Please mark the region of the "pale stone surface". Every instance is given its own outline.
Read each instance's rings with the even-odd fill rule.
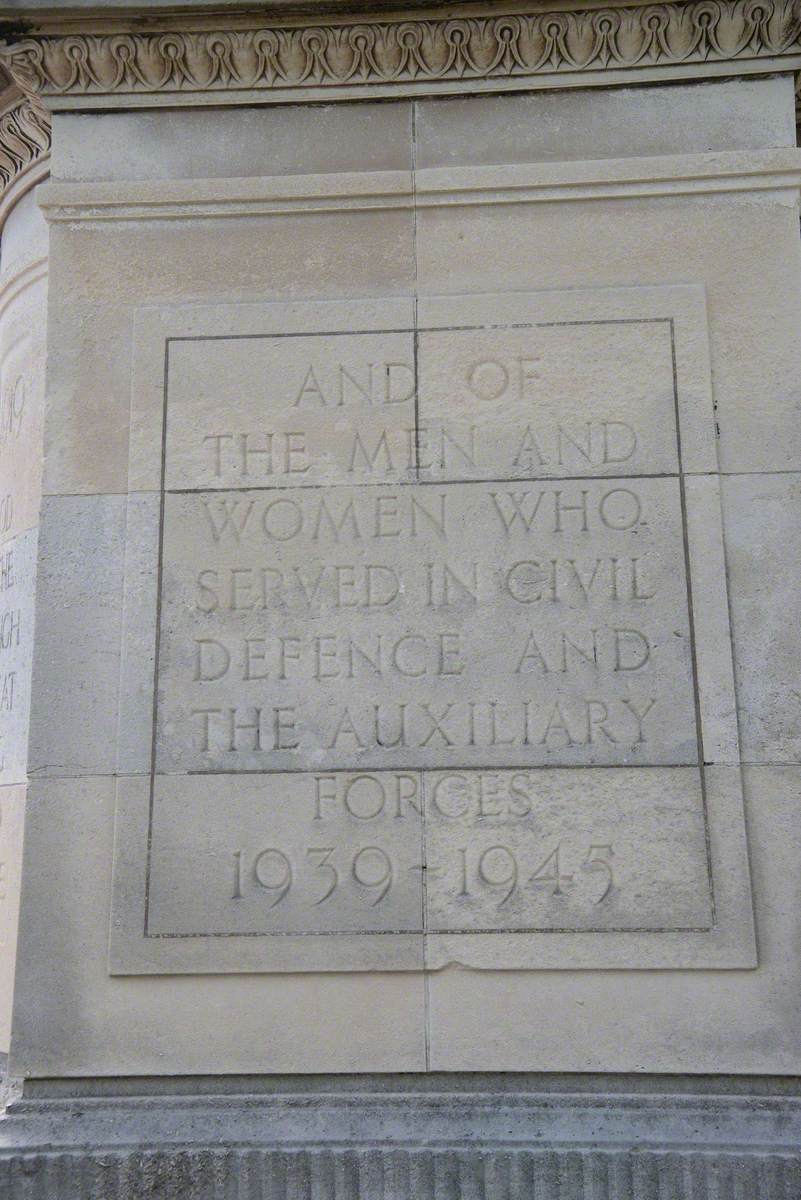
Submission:
[[[608,771],[389,772],[207,777],[202,780],[156,775],[151,796],[147,780],[121,780],[118,787],[111,959],[112,973],[407,969],[423,963],[431,969],[456,961],[478,967],[552,969],[622,966],[754,966],[753,937],[741,803],[736,776],[700,779],[697,768]]]
[[[28,717],[30,703],[37,537],[36,532],[41,489],[45,345],[46,270],[47,239],[42,217],[29,193],[11,210],[3,231],[0,282],[0,785],[24,783],[26,777]]]
[[[127,980],[108,977],[108,932],[114,816],[114,778],[98,777],[32,782],[29,789],[20,936],[24,949],[19,965],[11,1072],[36,1075],[298,1072],[339,1072],[353,1069],[354,1036],[358,1040],[359,1069],[368,1071],[423,1070],[425,1066],[424,982],[421,973],[321,974],[313,977],[293,975],[169,976]]]
[[[750,767],[745,770],[747,811],[760,955],[759,969],[751,972],[576,972],[569,969],[551,972],[475,972],[452,967],[429,977],[431,1070],[576,1070],[727,1072],[796,1074],[801,1068],[797,996],[801,978],[798,957],[787,950],[795,944],[801,889],[801,854],[795,833],[801,772],[798,768],[773,769]],[[709,771],[711,799],[739,786],[739,768],[722,766]],[[725,872],[717,877],[724,889],[728,885]]]
[[[452,1195],[484,1200],[649,1200],[662,1194],[678,1200],[731,1196],[776,1200],[797,1196],[801,1182],[801,1108],[796,1080],[653,1078],[517,1073],[344,1077],[201,1080],[46,1080],[27,1085],[28,1101],[13,1106],[0,1126],[0,1185],[7,1200],[83,1200],[93,1183],[104,1200],[136,1200],[157,1188],[160,1200],[218,1200],[219,1196],[265,1192],[274,1200],[336,1195],[337,1200],[384,1200],[388,1196],[432,1200]]]
[[[44,498],[39,529],[39,562],[37,586],[37,611],[50,613],[50,619],[38,621],[34,651],[28,771],[31,777],[100,774],[115,770],[123,573],[124,562],[125,500],[123,496],[64,496]]]
[[[313,775],[304,773],[237,776],[218,774],[204,778],[156,775],[152,792],[148,779],[118,780],[110,970],[114,973],[330,971],[418,971],[423,967],[422,782],[414,773],[363,774]],[[140,868],[147,862],[146,880]]]
[[[627,930],[658,932],[673,928],[709,928],[713,917],[703,809],[698,803],[699,775],[697,768],[565,772],[554,768],[546,771],[451,772],[431,773],[426,781],[427,926],[433,934],[462,930],[500,934],[505,932]],[[578,967],[582,961],[567,938],[561,940],[564,961]],[[542,965],[542,952],[529,937],[532,965]],[[508,945],[492,956],[499,966],[509,949]],[[443,954],[429,951],[430,966]]]
[[[17,931],[22,863],[22,851],[26,788],[24,784],[0,786],[0,961],[2,965],[0,972],[0,1046],[7,1048],[10,1042],[14,973],[17,943]]]
[[[698,698],[701,729],[701,758],[704,763],[735,764],[741,760],[732,654],[732,634],[729,619],[724,534],[721,522],[721,478],[715,475],[690,476],[685,480],[684,497],[686,518],[688,568],[692,581],[695,668],[702,683]]]
[[[417,167],[482,163],[558,161],[696,152],[711,149],[743,150],[795,145],[791,74],[768,79],[741,79],[714,83],[582,91],[352,105],[145,113],[55,114],[52,178],[75,180],[236,177],[334,171],[410,169],[413,152]]]
[[[452,839],[450,868],[456,907],[477,909],[476,932],[459,935],[431,932],[427,939],[427,964],[437,968],[452,963],[498,971],[522,967],[534,971],[629,967],[747,968],[757,966],[739,769],[706,767],[701,794],[688,769],[635,771],[620,785],[615,772],[605,781],[598,772],[580,771],[564,784],[553,771],[540,787],[533,809],[539,819],[520,837],[521,853],[515,856],[517,913],[533,904],[532,893],[540,892],[538,928],[515,934],[515,917],[499,922],[500,932],[487,936],[480,933],[482,918],[510,888],[495,881],[513,874],[510,858],[497,852],[480,859],[482,848],[489,849],[485,829],[498,819],[480,818],[473,838]],[[555,792],[571,798],[576,810],[586,803],[583,791],[585,777],[588,794],[606,795],[591,808],[578,839],[569,815],[558,815]],[[685,832],[659,868],[655,864],[660,840],[678,820]],[[673,924],[682,887],[700,920],[696,926]],[[653,797],[655,826],[642,813],[628,820],[625,799],[635,793],[637,809]],[[639,927],[622,915],[630,885],[643,922]],[[553,836],[542,855],[534,852],[555,822],[566,836]],[[508,815],[498,820],[498,845],[506,845],[499,832],[514,821],[511,802]],[[560,911],[572,913],[575,923],[553,926]],[[632,852],[629,836],[637,828],[643,835],[637,851]],[[589,876],[612,887],[589,892]],[[595,841],[595,830],[606,827],[605,841]],[[672,887],[671,903],[660,905],[657,892],[666,898]],[[466,889],[475,898],[468,903],[458,894]],[[492,777],[483,787],[492,795]],[[513,803],[518,810],[522,804],[518,793]],[[599,910],[604,904],[610,922]],[[702,854],[699,838],[707,840]],[[653,921],[647,924],[650,903]],[[652,855],[650,867],[642,861]]]
[[[37,530],[32,529],[0,545],[0,786],[24,783],[27,777],[28,725],[31,695],[31,675],[34,641],[34,601],[36,572]]]
[[[125,550],[121,605],[122,627],[122,644],[119,660],[120,683],[116,759],[116,771],[122,775],[150,772],[152,759],[153,686],[157,625],[159,575],[152,567],[158,555],[162,497],[157,493],[144,493],[131,491],[125,500]]]
[[[702,736],[705,762],[737,760],[737,743],[718,494],[713,477],[679,473],[715,465],[703,297],[696,289],[672,288],[422,299],[415,314],[408,301],[142,309],[136,324],[130,477],[133,487],[165,485],[159,532],[153,499],[138,493],[128,503],[120,764],[156,777],[120,791],[112,949],[115,972],[404,968],[419,961],[423,935],[430,934],[429,966],[457,959],[485,967],[630,965],[753,965],[746,862],[737,836],[739,801],[733,794],[716,816],[733,837],[716,866],[732,880],[731,901],[713,918],[704,782],[697,771],[653,773],[657,764],[696,764]],[[638,765],[627,786],[652,798],[624,812],[613,798],[616,774],[587,776],[596,800],[582,809],[581,773],[532,774],[528,785],[538,798],[519,858],[508,846],[472,837],[463,854],[461,886],[450,853],[461,831],[440,820],[438,777],[420,768]],[[531,905],[532,897],[574,890],[560,884],[608,871],[619,853],[628,891],[576,889],[574,907]],[[375,880],[376,914],[341,891],[308,899],[320,873],[338,887],[343,864],[352,885]],[[323,847],[310,837],[331,788],[342,820]],[[661,791],[683,833],[648,825]],[[193,812],[201,813],[202,843],[185,858],[182,848]],[[369,814],[352,813],[343,799],[352,785],[365,792]],[[516,898],[501,914],[492,912],[492,889],[509,885]],[[709,649],[698,650],[690,633],[690,594]],[[574,812],[571,824],[551,828],[559,794]],[[265,772],[262,786],[236,784],[231,772]],[[376,833],[370,848],[353,839],[362,820]],[[468,875],[488,903],[465,903]],[[575,869],[558,866],[562,840],[568,857],[582,856]],[[278,796],[292,796],[286,816],[271,815]],[[275,843],[260,844],[259,827],[276,829]],[[495,775],[466,775],[479,792]],[[653,873],[664,856],[672,884]],[[158,594],[147,565],[159,560]],[[215,825],[215,798],[227,820]]]
[[[223,128],[228,117],[170,115],[144,182],[119,180],[125,139],[146,141],[157,116],[61,119],[65,170],[78,173],[81,131],[90,128],[92,182],[52,185],[54,267],[47,489],[56,495],[42,540],[53,571],[43,593],[36,751],[41,772],[105,773],[103,778],[40,780],[29,835],[15,1061],[35,1073],[460,1069],[798,1071],[794,926],[795,843],[789,822],[797,776],[749,775],[760,958],[756,966],[741,793],[717,468],[751,472],[801,467],[797,154],[786,150],[792,113],[790,79],[671,90],[673,107],[648,93],[638,141],[635,114],[600,141],[591,122],[558,147],[555,115],[509,147],[502,112],[513,135],[535,102],[492,99],[480,130],[465,106],[419,102],[414,156],[406,157],[407,106],[375,106],[386,170],[364,170],[358,119],[290,117],[310,138],[307,153],[284,142],[257,178],[229,179],[241,148],[199,152],[195,171],[218,177],[180,183],[193,137]],[[608,705],[583,747],[569,733],[551,747],[500,746],[510,733],[492,708],[482,751],[439,715],[438,746],[380,747],[363,734],[330,737],[337,708],[398,700],[444,708],[478,686],[521,699],[496,665],[523,631],[553,637],[579,614],[570,671],[532,665],[538,694]],[[459,494],[447,561],[464,583],[466,567],[545,558],[580,563],[584,582],[553,618],[524,617],[494,593],[475,615],[464,590],[445,608],[453,626],[412,599],[410,574],[435,560],[436,528],[413,544],[404,534],[410,416],[416,424],[412,461],[430,475],[414,492]],[[590,631],[639,627],[611,619],[620,600],[586,598],[596,561],[638,555],[658,561],[659,598],[635,602],[653,657],[633,673],[661,688],[649,759],[635,739],[610,741],[612,703],[632,698],[618,671],[587,664]],[[429,637],[432,630],[479,644],[479,663],[428,685],[418,667],[455,662],[453,648],[406,641],[409,672],[377,680],[343,658],[343,640]],[[234,714],[233,747],[187,738],[187,709],[253,707],[278,686],[303,711],[305,742],[295,750],[288,714],[270,713],[261,747]],[[292,521],[320,499],[361,512],[378,479],[385,504],[369,540],[348,530],[290,538],[264,512]],[[573,533],[519,521],[508,538],[487,495],[534,490],[571,501]],[[346,572],[309,618],[298,591],[260,609],[253,572],[297,573],[328,564]],[[770,616],[747,582],[734,620],[755,625],[736,682],[756,693]],[[363,803],[403,773],[415,783],[401,820],[385,802],[375,817],[354,816],[336,797],[355,773]],[[381,618],[360,614],[354,567],[398,569],[404,585]],[[626,530],[588,522],[602,488],[637,492],[648,524]],[[338,674],[310,706],[308,646],[327,624]],[[479,808],[466,817],[437,814],[437,766],[458,774]],[[750,744],[793,746],[792,729],[762,714],[743,727]],[[709,124],[696,145],[682,140],[680,115],[708,103]],[[522,473],[506,430],[539,421]],[[322,780],[334,797],[318,841],[313,787]],[[240,534],[216,538],[210,517],[232,504]],[[234,677],[243,638],[265,680]],[[420,379],[416,401],[396,386],[411,358]],[[113,771],[132,773],[122,784],[112,851]],[[450,159],[435,124],[462,125]],[[607,115],[637,101],[633,90],[600,101]],[[400,953],[376,931],[391,912]],[[352,456],[354,424],[376,458]],[[532,810],[517,817],[518,787],[523,772]],[[545,325],[535,348],[513,323]],[[735,551],[734,593],[752,564]],[[474,404],[477,454],[464,456]],[[304,322],[311,301],[330,324]],[[150,808],[151,733],[158,767]],[[643,322],[615,331],[589,321]],[[504,834],[515,819],[514,864]],[[655,322],[673,318],[673,341]],[[162,554],[161,601],[153,566]],[[563,112],[584,111],[576,93]]]
[[[200,332],[192,339],[170,341],[166,403],[168,413],[164,485],[168,490],[348,484],[360,482],[409,480],[414,465],[410,450],[415,423],[415,358],[412,304],[381,301],[345,309],[332,305],[330,321],[338,333],[293,336],[287,331],[292,317],[278,309],[275,337],[241,336],[204,338]],[[388,330],[407,327],[408,333],[356,332],[381,325]],[[319,323],[326,325],[326,310],[319,306]],[[242,326],[231,313],[233,329]]]
[[[367,103],[345,106],[330,104],[276,108],[249,108],[131,113],[98,114],[88,119],[67,113],[54,116],[54,149],[51,168],[53,178],[79,180],[174,178],[198,179],[338,171],[411,169],[412,162],[412,105],[408,102],[385,104]],[[782,144],[774,132],[771,144]]]
[[[14,1070],[33,1074],[241,1070],[353,1070],[352,1027],[360,1029],[360,1070],[422,1069],[423,1047],[413,1054],[414,1030],[423,1030],[422,994],[410,974],[315,976],[268,976],[203,978],[204,1006],[197,1007],[198,978],[107,979],[105,933],[95,916],[107,910],[110,882],[113,781],[40,782],[42,798],[30,836],[29,861],[58,865],[38,874],[36,887],[23,907],[23,940],[36,952],[22,956]],[[792,832],[797,818],[799,769],[747,770],[750,829],[762,959],[758,972],[739,972],[467,972],[453,968],[430,976],[432,1070],[533,1069],[798,1072],[797,1014],[798,965],[786,949],[794,934],[801,870]],[[304,1024],[303,1004],[309,1004],[315,1019]],[[718,768],[715,775],[737,776],[735,768]],[[122,1005],[127,1016],[124,1027],[117,1020]],[[61,901],[67,890],[74,900],[68,907]]]
[[[734,648],[743,759],[754,763],[796,763],[801,755],[801,692],[798,665],[801,654],[799,587],[801,556],[798,533],[801,523],[801,478],[796,473],[732,476],[723,481],[724,516],[731,595]]]
[[[48,254],[49,233],[47,224],[38,204],[35,191],[28,191],[20,198],[7,215],[2,234],[2,245],[0,249],[0,265],[4,274],[13,277],[21,270],[33,263],[43,263]],[[45,332],[45,326],[27,330],[41,338]]]
[[[185,780],[159,777],[155,783],[149,923],[154,934],[197,934],[219,930],[231,935],[265,930],[285,935],[418,931],[422,915],[422,882],[420,870],[422,782],[411,773],[385,774],[378,789],[372,777],[356,774],[318,777],[313,781],[298,773],[240,780],[218,775],[188,787]],[[221,847],[233,844],[232,833],[241,838],[243,847],[223,856]],[[337,952],[347,964],[348,950]],[[395,966],[400,967],[404,956],[399,952]]]
[[[45,353],[46,263],[38,260],[6,267],[7,260],[12,257],[13,241],[8,254],[3,256],[3,270],[0,274],[0,546],[12,538],[27,532],[36,526],[41,492]]]
[[[538,289],[643,284],[643,248],[647,248],[647,282],[703,282],[706,289],[721,468],[724,472],[797,469],[801,463],[801,426],[795,382],[801,372],[801,355],[795,315],[801,307],[801,254],[795,193],[788,191],[753,196],[711,195],[683,199],[667,196],[578,205],[550,203],[424,209],[417,217],[418,277],[421,290],[432,293],[530,289],[534,278]]]
[[[9,1047],[16,954],[23,828],[28,760],[28,728],[31,697],[37,550],[37,526],[41,491],[47,284],[47,229],[31,192],[26,194],[9,210],[3,227],[0,254],[0,1051]]]
[[[128,481],[128,437],[131,396],[131,344],[134,308],[142,304],[220,299],[220,280],[225,280],[224,292],[239,299],[263,299],[266,288],[273,298],[297,296],[384,296],[412,290],[414,270],[413,226],[411,213],[387,211],[372,213],[324,213],[284,218],[279,227],[271,220],[204,222],[200,228],[181,221],[128,226],[121,240],[114,225],[93,229],[51,229],[52,278],[69,289],[69,304],[54,306],[49,316],[48,413],[44,494],[125,492]],[[103,452],[99,455],[84,431],[103,427]]]
[[[423,491],[341,488],[324,501],[311,489],[168,496],[165,503],[155,770],[173,771],[467,766],[533,764],[693,763],[697,750],[679,488],[674,480],[639,480],[636,493],[626,479],[500,492],[494,484],[453,484]],[[534,528],[545,563],[531,554],[532,532],[523,526],[541,503]],[[219,533],[229,519],[238,525],[251,516],[243,533]],[[491,635],[496,619],[506,630],[502,643]]]
[[[421,296],[418,302],[421,465],[425,478],[572,478],[707,471],[717,469],[710,379],[706,304],[703,289],[637,287],[533,293]],[[475,467],[458,447],[474,449]]]
[[[762,147],[795,145],[791,75],[768,79],[741,79],[711,84],[563,92],[418,101],[416,108],[416,160],[419,167],[592,159],[690,153],[711,149],[754,149]]]

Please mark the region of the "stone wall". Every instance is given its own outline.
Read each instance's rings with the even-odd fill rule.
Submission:
[[[7,992],[17,967],[10,1068],[25,1084],[0,1133],[11,1195],[29,1167],[43,1195],[133,1195],[143,1188],[275,1188],[278,1195],[451,1195],[710,1196],[718,1184],[770,1199],[797,1183],[799,915],[798,505],[801,266],[794,82],[801,28],[789,6],[730,3],[396,16],[164,13],[133,23],[117,10],[32,15],[2,53],[15,81],[53,111],[51,180],[24,195],[40,136],[7,188],[0,312],[0,748],[7,747],[0,839],[7,838]],[[18,862],[26,775],[25,858]],[[12,936],[21,873],[19,945]]]
[[[13,91],[0,122],[0,169],[4,190],[0,215],[1,225],[0,262],[0,1048],[9,1049],[27,769],[27,745],[31,687],[38,519],[42,476],[42,428],[44,408],[47,267],[47,229],[30,188],[43,177],[49,139],[45,117]]]

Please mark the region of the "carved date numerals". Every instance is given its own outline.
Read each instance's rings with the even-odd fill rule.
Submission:
[[[562,842],[558,842],[528,875],[530,864],[521,862],[518,853],[506,846],[498,844],[479,850],[457,847],[459,889],[456,895],[462,897],[474,896],[488,889],[498,897],[497,908],[502,908],[517,892],[533,890],[546,890],[553,896],[560,896],[574,884],[576,877],[575,871],[567,873],[563,866],[565,854]],[[613,845],[607,844],[590,844],[579,865],[579,870],[602,874],[604,882],[603,890],[592,902],[598,904],[606,900],[615,886],[615,878],[611,860],[614,856]]]
[[[234,882],[232,900],[240,900],[252,895],[262,893],[269,898],[268,907],[273,908],[280,904],[302,879],[303,901],[311,907],[317,907],[329,901],[340,888],[347,887],[370,907],[375,907],[387,897],[394,881],[395,871],[389,854],[379,846],[367,845],[350,854],[338,856],[336,847],[308,847],[299,861],[278,847],[265,847],[249,857],[245,850],[234,851]]]
[[[345,889],[360,902],[374,909],[389,895],[397,873],[388,852],[377,845],[366,845],[352,852],[339,852],[335,846],[316,846],[292,853],[275,846],[267,846],[253,853],[240,849],[233,852],[233,888],[231,899],[237,901],[261,895],[266,899],[268,908],[276,908],[293,890],[300,893],[300,902],[311,909],[324,905]],[[497,907],[502,909],[516,894],[546,892],[555,897],[565,894],[576,881],[577,871],[600,874],[601,891],[591,902],[598,905],[608,898],[616,884],[613,866],[614,849],[611,844],[590,843],[575,867],[568,873],[564,861],[571,856],[560,841],[537,862],[523,861],[519,851],[499,843],[482,848],[456,847],[457,873],[454,894],[458,897],[477,897],[487,893],[497,898]],[[441,871],[432,865],[431,874],[436,877]]]

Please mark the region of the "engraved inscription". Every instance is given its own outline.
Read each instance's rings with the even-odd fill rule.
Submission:
[[[263,776],[156,777],[150,896],[150,931],[153,936],[193,936],[203,932],[227,936],[265,932],[293,934],[449,931],[662,929],[668,912],[674,929],[707,927],[711,916],[702,810],[697,803],[699,776],[696,767],[579,771],[553,768],[513,771],[275,773]]]
[[[711,916],[704,848],[703,814],[698,802],[699,772],[691,767],[644,771],[616,770],[610,775],[583,771],[447,772],[427,778],[428,929],[660,928],[668,912],[673,923],[694,929],[707,926]]]
[[[541,764],[692,763],[697,758],[678,481],[663,478],[509,485],[465,483],[399,488],[296,489],[167,495],[165,504],[158,768],[166,770],[251,770],[317,766],[424,767],[518,763]]]
[[[535,478],[673,473],[678,470],[670,323],[597,321],[584,323],[544,324],[536,328],[454,329],[419,333],[421,469],[433,479],[458,473],[462,478]]]
[[[154,800],[155,847],[151,881],[151,931],[244,933],[267,928],[277,933],[313,933],[420,930],[422,926],[422,788],[418,773],[292,774],[242,778],[234,788],[224,776],[194,781],[190,792],[181,778],[157,778]]]
[[[211,343],[181,342],[171,345],[167,437],[166,482],[167,488],[219,488],[318,485],[337,481],[350,482],[371,478],[411,480],[415,462],[415,361],[413,333],[392,333],[218,340]]]
[[[725,852],[737,896],[748,896],[736,795],[721,802],[719,778],[710,781],[700,749],[713,748],[720,718],[700,689],[693,613],[713,602],[725,626],[726,604],[692,590],[700,520],[718,537],[714,492],[698,480],[715,460],[705,363],[700,292],[690,289],[624,289],[608,294],[432,298],[367,305],[253,306],[144,321],[150,337],[167,337],[162,401],[163,429],[151,776],[124,788],[119,799],[112,970],[415,969],[452,962],[493,967],[735,966],[752,962],[748,905],[735,915],[728,880],[718,889],[716,857]],[[158,447],[143,421],[131,458],[145,478]],[[695,314],[691,322],[670,314],[680,292]],[[156,401],[156,374],[147,367],[141,379]]]
[[[675,925],[701,925],[711,917],[698,772],[697,736],[669,332],[659,323],[493,330],[459,329],[178,343],[169,358],[156,749],[156,773],[302,772],[267,776],[257,798],[244,807],[227,792],[225,835],[192,849],[186,826],[205,827],[181,790],[156,778],[149,929],[156,935],[175,879],[192,912],[191,929],[172,917],[170,929],[275,932],[662,927],[666,910]],[[610,805],[602,789],[557,768],[625,765],[629,782]],[[667,791],[657,819],[637,801],[658,779]]]

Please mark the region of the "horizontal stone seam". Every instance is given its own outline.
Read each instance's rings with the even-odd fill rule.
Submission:
[[[729,479],[783,476],[801,476],[801,463],[797,468],[717,471],[686,471],[682,473],[685,479],[695,478],[706,479]],[[130,490],[69,492],[43,491],[42,498],[47,500],[70,499],[86,500],[105,497],[158,497],[162,494],[158,487],[152,488],[135,488]],[[779,765],[801,766],[797,758],[789,760],[739,760],[735,765]],[[571,482],[571,476],[560,477],[554,476],[546,478],[548,482]],[[148,774],[144,772],[121,772],[121,774]],[[463,481],[481,483],[481,479]],[[708,762],[704,765],[718,765],[713,762]],[[531,482],[538,482],[537,478],[533,478]],[[719,765],[732,765],[730,762]],[[232,489],[214,489],[221,491]],[[258,488],[248,490],[263,490]],[[197,489],[201,491],[211,489]]]
[[[205,1111],[211,1115],[232,1110],[271,1114],[288,1108],[317,1113],[369,1106],[408,1110],[413,1113],[445,1112],[459,1119],[483,1112],[496,1113],[502,1109],[527,1110],[529,1115],[587,1112],[657,1114],[662,1118],[699,1114],[704,1117],[723,1114],[738,1117],[801,1117],[801,1095],[780,1096],[709,1092],[697,1093],[666,1092],[662,1093],[620,1092],[605,1093],[569,1092],[514,1093],[485,1091],[465,1092],[439,1091],[409,1092],[337,1092],[285,1092],[267,1096],[256,1092],[227,1093],[208,1095],[143,1094],[134,1096],[67,1096],[42,1099],[22,1098],[15,1100],[7,1115],[16,1118],[50,1114],[61,1118],[78,1110],[83,1115],[149,1110],[154,1101],[172,1111]]]
[[[602,201],[717,194],[734,195],[756,195],[763,192],[793,192],[792,204],[801,186],[801,170],[780,174],[733,178],[724,177],[695,180],[657,180],[651,185],[542,185],[510,189],[477,187],[473,189],[386,195],[367,198],[347,196],[325,198],[301,197],[281,201],[230,199],[200,203],[196,200],[93,202],[67,204],[43,199],[42,208],[50,223],[167,220],[197,220],[227,218],[292,216],[347,212],[405,211],[446,207],[505,206],[538,203]]]

